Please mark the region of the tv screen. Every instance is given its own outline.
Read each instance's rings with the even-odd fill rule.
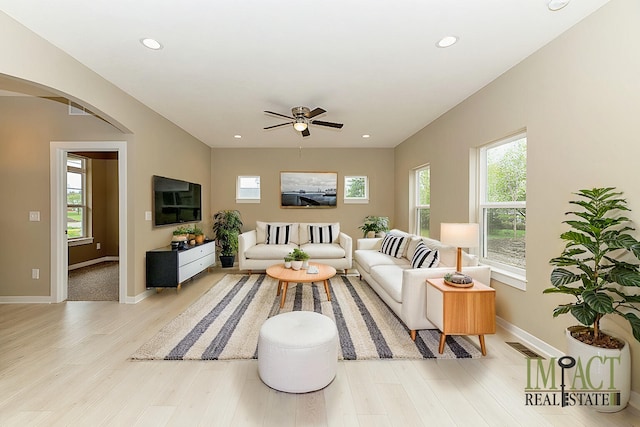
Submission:
[[[154,217],[154,226],[160,226],[201,221],[202,210],[201,203],[201,185],[180,180],[157,176],[153,176],[153,195]]]

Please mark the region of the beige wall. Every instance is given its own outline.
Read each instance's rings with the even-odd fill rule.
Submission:
[[[363,236],[358,227],[367,215],[389,216],[393,225],[393,149],[321,149],[303,148],[302,150],[294,149],[212,149],[212,181],[211,190],[212,212],[224,209],[238,209],[242,215],[245,231],[255,228],[255,221],[330,222],[337,221],[341,223],[341,229],[355,239]],[[321,171],[338,172],[338,200],[336,208],[311,209],[280,208],[280,171]],[[370,190],[370,204],[343,204],[344,179],[345,175],[368,175]],[[235,203],[236,179],[238,175],[257,175],[261,177],[261,204]],[[210,234],[210,223],[207,228]]]
[[[84,105],[128,133],[117,139],[127,141],[128,179],[126,196],[127,202],[128,256],[127,296],[134,297],[145,291],[145,254],[147,250],[168,244],[171,237],[171,228],[154,229],[151,222],[145,220],[145,211],[152,211],[151,177],[155,174],[201,183],[203,187],[203,219],[210,216],[209,184],[211,180],[210,148],[119,89],[66,54],[17,23],[0,11],[0,74],[22,79],[49,88]],[[21,255],[21,263],[12,265],[16,275],[9,291],[0,288],[0,295],[23,295],[46,296],[50,294],[49,287],[50,242],[49,233],[49,145],[30,151],[30,158],[38,158],[38,168],[34,171],[41,183],[27,193],[38,205],[27,209],[40,210],[45,214],[43,219],[24,242],[13,250]],[[33,263],[44,266],[47,271],[35,285],[30,278],[30,270]],[[47,141],[65,139],[55,136],[43,136]],[[74,140],[87,140],[86,135],[76,134]],[[15,214],[22,218],[28,211],[23,208]],[[29,242],[36,241],[35,237],[39,238],[37,251]],[[27,121],[23,126],[34,126]]]
[[[69,116],[67,105],[38,97],[0,97],[0,193],[3,197],[0,225],[4,230],[12,230],[12,233],[0,233],[0,247],[4,248],[0,253],[0,296],[37,296],[50,295],[50,223],[49,144],[51,140],[107,140],[122,139],[122,133],[107,123],[92,116]],[[41,222],[29,222],[29,211],[41,211]],[[40,280],[31,279],[31,271],[34,267],[40,269]],[[103,222],[98,219],[96,232],[103,237],[107,230],[99,224]],[[107,173],[105,167],[98,167],[101,174]]]
[[[399,224],[406,225],[408,200],[405,184],[410,168],[423,163],[431,163],[431,190],[432,230],[437,236],[441,221],[466,221],[469,217],[469,176],[466,165],[470,158],[470,150],[526,128],[528,139],[527,234],[527,290],[523,292],[500,283],[492,283],[497,291],[498,315],[507,321],[564,351],[563,327],[576,323],[571,316],[552,319],[552,308],[568,299],[561,296],[541,295],[544,288],[549,287],[550,259],[561,252],[563,245],[558,236],[568,228],[563,223],[573,191],[600,186],[615,186],[624,192],[632,212],[630,216],[637,226],[640,222],[640,188],[637,184],[637,173],[640,150],[637,134],[638,113],[640,109],[640,55],[635,54],[640,36],[640,2],[632,0],[614,0],[597,12],[397,147],[395,167],[396,179],[396,217]],[[630,335],[629,328],[617,319],[613,319],[623,327],[605,321],[604,326],[623,334],[632,344],[632,353],[640,355],[640,345]],[[632,380],[632,389],[640,392],[640,369],[634,369]],[[450,167],[455,160],[462,168]]]

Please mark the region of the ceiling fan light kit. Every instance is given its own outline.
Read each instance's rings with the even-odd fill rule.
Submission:
[[[267,114],[287,119],[290,121],[288,122],[270,126],[263,128],[266,130],[284,126],[291,124],[296,131],[300,132],[303,137],[310,136],[309,125],[316,125],[341,129],[344,125],[341,123],[329,122],[317,120],[313,120],[313,118],[326,112],[327,111],[319,107],[318,107],[311,111],[308,107],[299,106],[292,108],[292,116],[290,116],[270,111],[263,111]]]

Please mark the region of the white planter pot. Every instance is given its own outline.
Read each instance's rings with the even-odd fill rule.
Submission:
[[[304,261],[292,261],[291,264],[291,268],[295,270],[300,270],[302,266],[303,262]]]
[[[302,263],[302,267],[300,268],[304,269],[308,269],[309,265],[309,261],[307,260],[303,260]]]
[[[285,261],[284,264],[285,268],[291,268],[291,261]]]
[[[622,349],[606,349],[585,344],[572,337],[568,329],[566,333],[568,355],[576,359],[576,366],[568,370],[569,385],[575,392],[595,390],[603,393],[620,391],[619,405],[612,401],[610,405],[592,405],[591,407],[601,412],[618,412],[627,406],[630,397],[631,359],[628,342]]]

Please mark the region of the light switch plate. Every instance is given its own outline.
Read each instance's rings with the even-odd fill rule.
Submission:
[[[151,221],[152,219],[152,212],[150,211],[145,211],[145,220],[147,221]]]

